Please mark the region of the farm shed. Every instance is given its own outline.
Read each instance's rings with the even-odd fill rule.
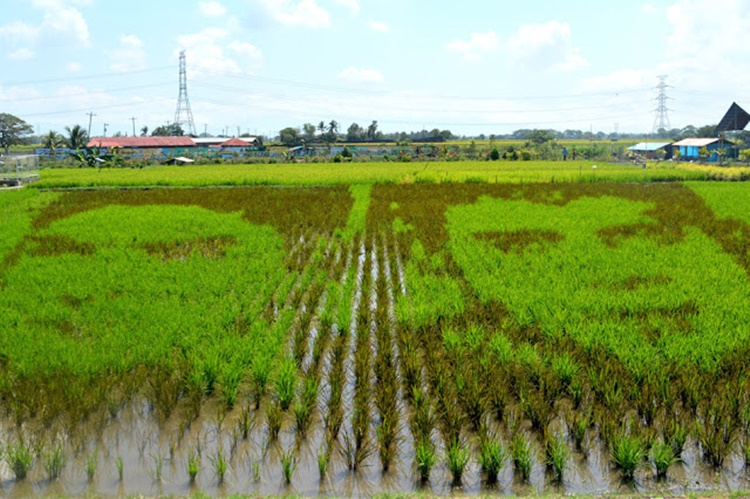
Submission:
[[[679,150],[681,158],[687,160],[696,160],[700,159],[699,151],[705,147],[709,152],[709,156],[705,159],[710,162],[717,162],[719,158],[718,153],[719,149],[727,149],[727,156],[733,156],[733,143],[729,141],[718,138],[689,138],[672,144],[674,150]]]
[[[645,157],[648,159],[653,159],[657,157],[658,152],[663,150],[665,154],[664,159],[668,159],[672,157],[672,144],[669,142],[642,142],[628,148],[628,150]]]

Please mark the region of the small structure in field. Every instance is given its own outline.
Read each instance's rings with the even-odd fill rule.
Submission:
[[[684,160],[702,160],[710,162],[718,162],[720,158],[720,153],[724,151],[724,157],[732,157],[734,152],[734,144],[722,138],[688,138],[672,144],[673,148],[680,151],[680,158]],[[704,148],[707,155],[702,157],[701,152]]]
[[[629,151],[644,157],[647,159],[670,159],[672,156],[672,144],[669,142],[641,142],[628,148]]]
[[[21,155],[19,156],[4,156],[0,157],[0,187],[15,187],[40,180],[39,158],[35,155]]]

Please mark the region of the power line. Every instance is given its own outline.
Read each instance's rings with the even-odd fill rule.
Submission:
[[[92,95],[104,94],[158,87],[173,83],[171,82],[163,82],[161,83],[149,84],[143,85],[110,89],[98,90],[60,95],[54,95],[30,97],[25,97],[9,99],[0,99],[0,102],[11,102],[13,103],[23,101],[58,100],[68,99],[72,97],[86,97]]]
[[[498,95],[469,97],[462,95],[442,95],[438,94],[430,95],[407,94],[409,98],[467,100],[485,101],[490,100],[547,100],[603,96],[614,97],[624,94],[641,93],[648,92],[652,88],[640,88],[638,89],[627,89],[615,91],[533,96],[529,95]],[[396,92],[388,90],[379,90],[320,84],[295,80],[264,77],[243,73],[228,72],[197,66],[195,69],[212,74],[221,75],[237,79],[277,84],[313,89],[355,93],[370,95],[392,95]]]
[[[148,68],[136,70],[120,72],[103,73],[92,75],[72,77],[66,77],[46,79],[4,82],[3,85],[8,86],[14,85],[15,86],[51,83],[86,80],[113,77],[120,77],[124,75],[140,74],[145,73],[160,71],[167,69],[172,69],[172,66],[164,66],[160,67]]]

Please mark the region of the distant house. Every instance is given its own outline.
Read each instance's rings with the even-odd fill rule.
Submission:
[[[628,150],[645,157],[648,159],[656,159],[658,151],[664,151],[664,159],[668,159],[672,157],[672,144],[669,142],[642,142],[628,148]]]
[[[247,137],[226,139],[226,137],[201,137],[192,139],[198,147],[204,147],[219,148],[223,146],[228,142],[233,142],[238,147],[257,147],[259,144],[257,137]]]
[[[94,137],[88,142],[88,147],[114,148],[133,149],[153,149],[176,148],[189,148],[196,147],[196,143],[189,136],[175,136],[165,137],[154,136],[150,137]]]
[[[713,162],[717,162],[719,158],[718,150],[725,149],[733,151],[734,144],[732,142],[718,138],[689,138],[672,144],[674,150],[679,150],[681,159],[688,160],[700,160],[699,150],[703,148],[708,149],[709,155],[706,161]],[[728,154],[729,157],[734,154]]]

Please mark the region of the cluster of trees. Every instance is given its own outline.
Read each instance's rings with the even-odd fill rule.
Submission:
[[[689,125],[683,128],[661,129],[655,133],[648,134],[636,133],[610,133],[585,131],[568,129],[563,131],[551,129],[519,129],[509,134],[495,134],[489,135],[481,134],[475,137],[479,140],[523,140],[538,143],[540,138],[546,138],[542,142],[550,140],[613,140],[617,139],[636,140],[648,139],[653,140],[660,139],[678,141],[687,138],[705,138],[717,136],[716,125],[707,125],[699,127]],[[737,133],[738,136],[750,136],[750,132],[742,132]]]
[[[456,137],[448,130],[441,130],[437,129],[406,132],[385,133],[379,130],[377,120],[373,120],[366,128],[355,122],[348,127],[345,133],[340,129],[340,125],[335,119],[329,122],[321,121],[317,126],[311,123],[304,123],[301,128],[287,127],[279,131],[279,141],[286,146],[321,144],[330,145],[337,142],[355,143],[366,142],[430,141],[438,142],[451,139]]]

